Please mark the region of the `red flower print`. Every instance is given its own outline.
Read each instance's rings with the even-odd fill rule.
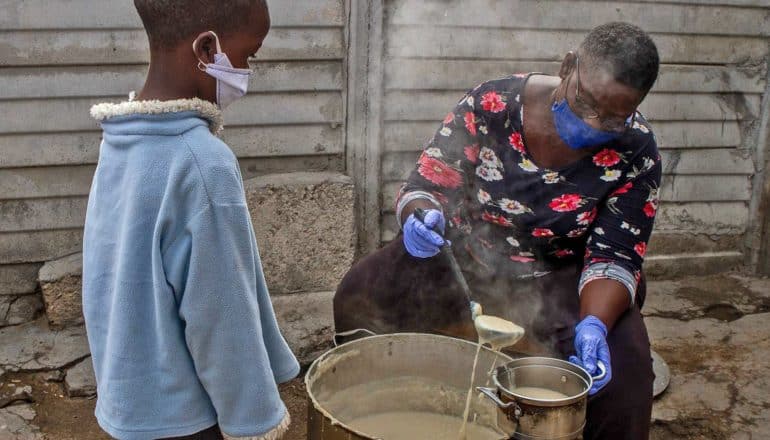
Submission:
[[[619,163],[621,159],[620,155],[616,151],[609,149],[605,148],[593,157],[593,162],[598,166],[606,167],[610,167],[615,165]]]
[[[564,258],[568,256],[574,255],[574,251],[573,251],[569,249],[559,249],[553,254],[557,257],[560,258]]]
[[[477,135],[476,122],[474,113],[470,112],[467,112],[464,117],[465,125],[466,128],[470,134],[474,136]]]
[[[486,222],[495,224],[506,227],[511,227],[512,223],[506,218],[500,215],[493,214],[485,211],[482,216],[482,220]]]
[[[528,263],[533,262],[536,260],[534,258],[521,256],[517,255],[512,255],[509,257],[512,261],[522,263]]]
[[[587,232],[587,228],[579,228],[568,232],[567,237],[571,238],[575,238],[582,237]]]
[[[532,232],[532,236],[537,237],[552,237],[555,235],[550,229],[544,228],[535,228]]]
[[[576,220],[579,225],[587,226],[591,224],[595,219],[597,215],[597,210],[598,209],[594,208],[590,211],[584,212],[578,215]]]
[[[490,91],[483,95],[481,102],[482,108],[486,111],[490,111],[494,113],[500,112],[504,110],[506,106],[500,95],[493,91]]]
[[[657,211],[657,204],[651,201],[646,203],[645,204],[643,210],[646,216],[651,218],[655,216]]]
[[[467,159],[474,164],[478,162],[479,152],[480,152],[480,148],[478,144],[472,144],[474,145],[467,146],[464,148],[464,152]]]
[[[454,121],[455,116],[453,112],[451,112],[447,114],[443,121],[443,125],[444,123],[445,125],[450,123]]]
[[[565,194],[552,200],[549,205],[551,209],[557,212],[569,212],[575,210],[583,204],[583,200],[580,195],[576,194]]]
[[[523,141],[521,134],[517,132],[513,132],[509,138],[509,142],[512,147],[517,151],[523,154],[525,153],[525,149]]]
[[[644,257],[646,253],[647,248],[647,244],[644,242],[638,242],[634,247],[635,252],[641,257]]]
[[[610,194],[610,197],[612,197],[623,194],[627,193],[633,186],[633,182],[628,182],[622,186],[618,188]]]
[[[451,168],[441,161],[423,154],[419,160],[418,172],[423,177],[434,184],[442,187],[453,188],[457,188],[461,186],[462,182],[462,175],[456,170]]]

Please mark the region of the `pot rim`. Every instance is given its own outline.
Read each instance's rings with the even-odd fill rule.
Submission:
[[[317,370],[326,368],[344,360],[344,358],[335,359],[340,353],[355,352],[355,347],[378,340],[391,341],[398,340],[425,339],[453,341],[474,346],[480,345],[476,342],[449,336],[428,333],[408,332],[380,334],[357,339],[341,344],[326,351],[313,361],[304,376],[308,399],[313,408],[334,425],[343,430],[365,439],[377,439],[370,435],[359,431],[338,419],[326,409],[324,405],[317,399],[314,387],[317,378],[321,373]],[[512,361],[512,357],[500,351],[481,345],[481,351],[493,352],[502,360],[506,361],[506,365]],[[325,362],[330,362],[330,366],[325,366]]]
[[[499,393],[503,396],[513,401],[535,406],[552,407],[567,406],[586,398],[589,391],[593,384],[593,378],[586,370],[581,367],[558,358],[542,357],[524,357],[512,361],[498,367],[493,375],[493,382]],[[578,377],[585,385],[585,389],[579,394],[560,399],[536,399],[518,394],[503,386],[498,378],[502,372],[524,367],[544,367],[557,369]]]

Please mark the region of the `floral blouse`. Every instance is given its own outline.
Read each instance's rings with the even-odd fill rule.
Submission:
[[[540,168],[529,155],[522,127],[524,107],[521,102],[523,87],[530,75],[515,75],[507,78],[485,82],[468,93],[447,116],[420,156],[417,165],[398,195],[397,205],[398,216],[406,203],[417,198],[429,199],[442,208],[448,220],[447,234],[456,249],[466,249],[475,260],[500,270],[501,263],[514,277],[542,276],[555,267],[570,263],[584,265],[580,288],[589,281],[598,278],[616,279],[628,288],[633,300],[658,204],[658,195],[661,176],[661,161],[651,128],[642,115],[637,113],[633,126],[619,139],[593,149],[592,154],[559,169]]]

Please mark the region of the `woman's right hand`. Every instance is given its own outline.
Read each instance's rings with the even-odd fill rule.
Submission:
[[[404,245],[407,251],[411,255],[418,258],[429,258],[434,256],[440,252],[440,247],[445,244],[445,240],[435,231],[436,229],[443,234],[446,222],[443,214],[440,210],[434,209],[428,209],[424,217],[424,222],[417,218],[414,213],[410,214],[403,225],[404,238],[403,236]]]

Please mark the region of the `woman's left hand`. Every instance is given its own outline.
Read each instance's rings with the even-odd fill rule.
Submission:
[[[606,339],[608,331],[606,325],[599,319],[594,316],[589,315],[580,322],[576,327],[576,333],[574,342],[574,346],[576,350],[577,356],[570,356],[569,361],[583,368],[590,374],[594,376],[598,374],[599,370],[597,362],[600,361],[606,366],[606,375],[602,378],[598,380],[594,380],[593,385],[589,391],[589,396],[596,393],[610,382],[612,375],[610,352]]]

